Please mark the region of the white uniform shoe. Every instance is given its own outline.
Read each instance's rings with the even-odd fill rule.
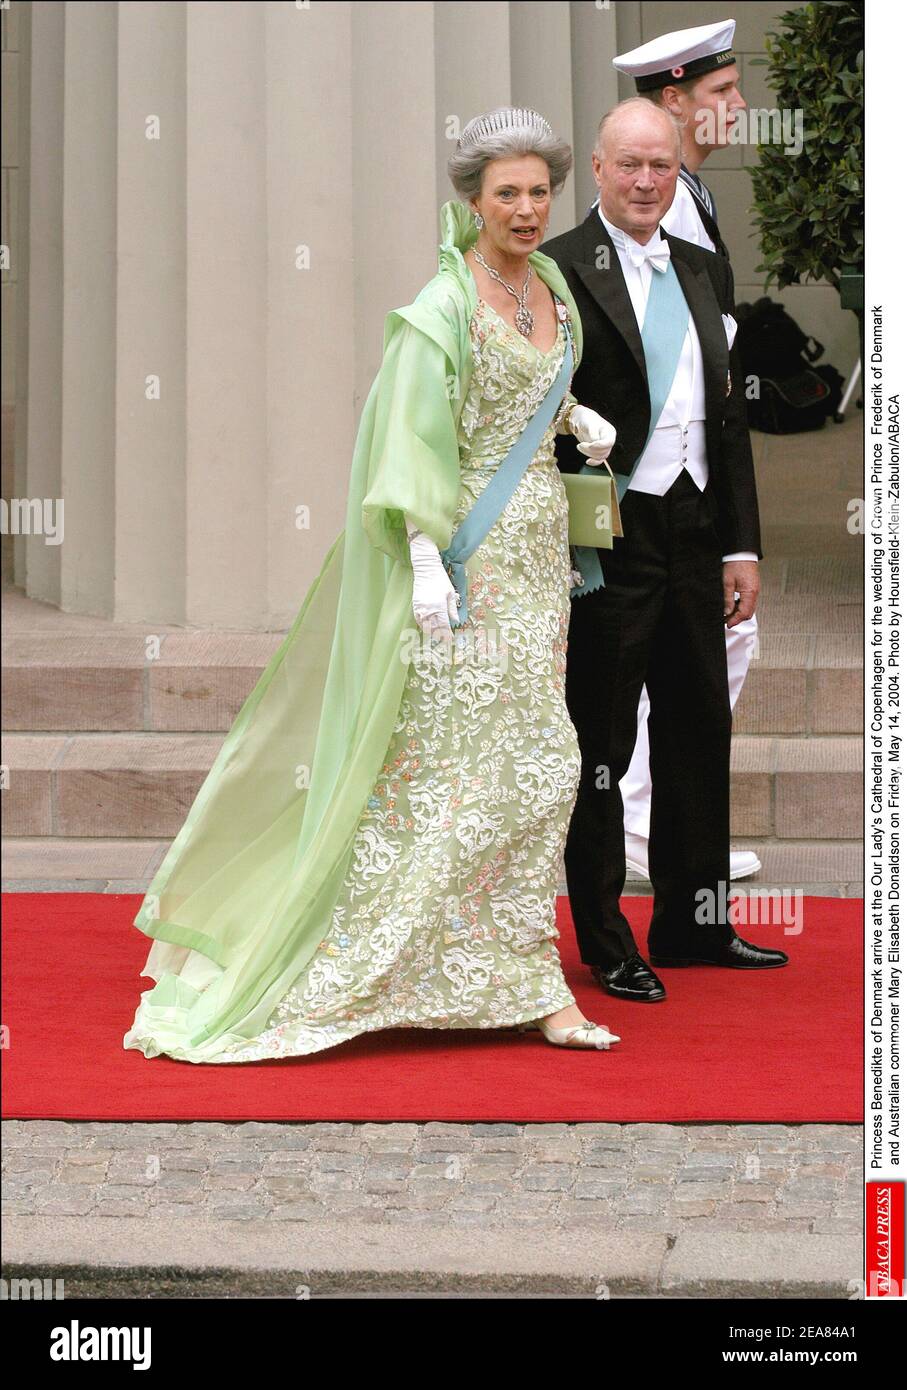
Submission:
[[[732,851],[730,853],[730,880],[737,880],[751,876],[759,872],[762,866],[761,861],[755,853],[750,851]]]
[[[643,879],[649,879],[648,854],[648,841],[641,836],[627,833],[625,837],[625,848],[627,868]],[[730,851],[730,880],[737,880],[751,876],[761,869],[761,861],[755,853],[747,851]]]

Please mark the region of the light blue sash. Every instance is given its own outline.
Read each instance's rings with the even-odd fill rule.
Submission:
[[[650,400],[650,422],[646,441],[629,474],[614,473],[619,501],[623,500],[637,466],[650,440],[668,398],[677,368],[689,320],[689,308],[672,263],[663,272],[653,269],[641,337],[647,372]],[[583,576],[584,583],[571,589],[571,597],[580,596],[604,586],[604,582],[598,550],[592,547],[574,547],[576,567]],[[593,466],[585,465],[580,471],[586,473],[599,471]]]
[[[460,626],[467,621],[467,580],[465,563],[482,542],[510,499],[537,450],[568,388],[573,369],[574,359],[571,334],[567,331],[567,342],[560,370],[540,405],[463,520],[441,557],[458,595],[458,620],[452,627]]]

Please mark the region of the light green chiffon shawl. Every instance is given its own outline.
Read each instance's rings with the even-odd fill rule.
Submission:
[[[254,1039],[325,937],[350,863],[354,835],[393,735],[417,630],[411,609],[413,581],[404,512],[443,550],[451,540],[460,482],[457,424],[473,366],[468,326],[477,300],[475,281],[462,255],[478,235],[466,206],[453,200],[442,207],[438,272],[412,303],[387,314],[382,362],[363,409],[352,460],[345,528],[332,544],[291,628],[245,701],[133,921],[154,942],[142,973],[157,981],[144,995],[124,1046],[140,1046],[148,1057],[162,1052],[191,1061],[229,1060],[230,1048]],[[570,311],[577,362],[582,348],[582,327],[575,303],[554,260],[534,251],[529,262]]]

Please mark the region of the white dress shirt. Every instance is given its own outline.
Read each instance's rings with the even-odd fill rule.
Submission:
[[[708,466],[706,450],[704,373],[701,346],[691,313],[674,380],[658,422],[635,470],[628,489],[662,496],[685,469],[702,492],[708,480]],[[606,219],[599,204],[599,216],[610,236],[619,259],[638,326],[642,330],[652,275],[656,273],[648,261],[635,266],[630,258],[628,234]],[[722,557],[724,561],[739,559],[757,560],[756,552],[736,552]],[[661,242],[661,229],[657,228],[644,249],[654,248]],[[678,180],[678,194],[682,188],[691,200],[693,195]],[[689,209],[702,228],[695,208]]]

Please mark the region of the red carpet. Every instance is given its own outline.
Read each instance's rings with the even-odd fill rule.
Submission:
[[[198,1065],[122,1049],[141,992],[152,984],[138,976],[150,944],[132,925],[140,895],[10,894],[5,901],[5,1021],[10,1033],[4,1057],[4,1117],[106,1120],[599,1121],[859,1122],[862,1118],[862,902],[855,900],[804,898],[802,933],[785,936],[782,924],[743,928],[740,935],[787,950],[792,962],[784,969],[749,973],[704,966],[663,971],[669,998],[655,1005],[632,1004],[603,995],[578,957],[566,898],[559,901],[560,949],[569,984],[587,1016],[609,1025],[623,1040],[609,1052],[557,1049],[535,1034],[472,1031],[400,1030],[366,1035],[312,1056],[237,1065]],[[627,898],[624,906],[642,943],[650,899]]]

